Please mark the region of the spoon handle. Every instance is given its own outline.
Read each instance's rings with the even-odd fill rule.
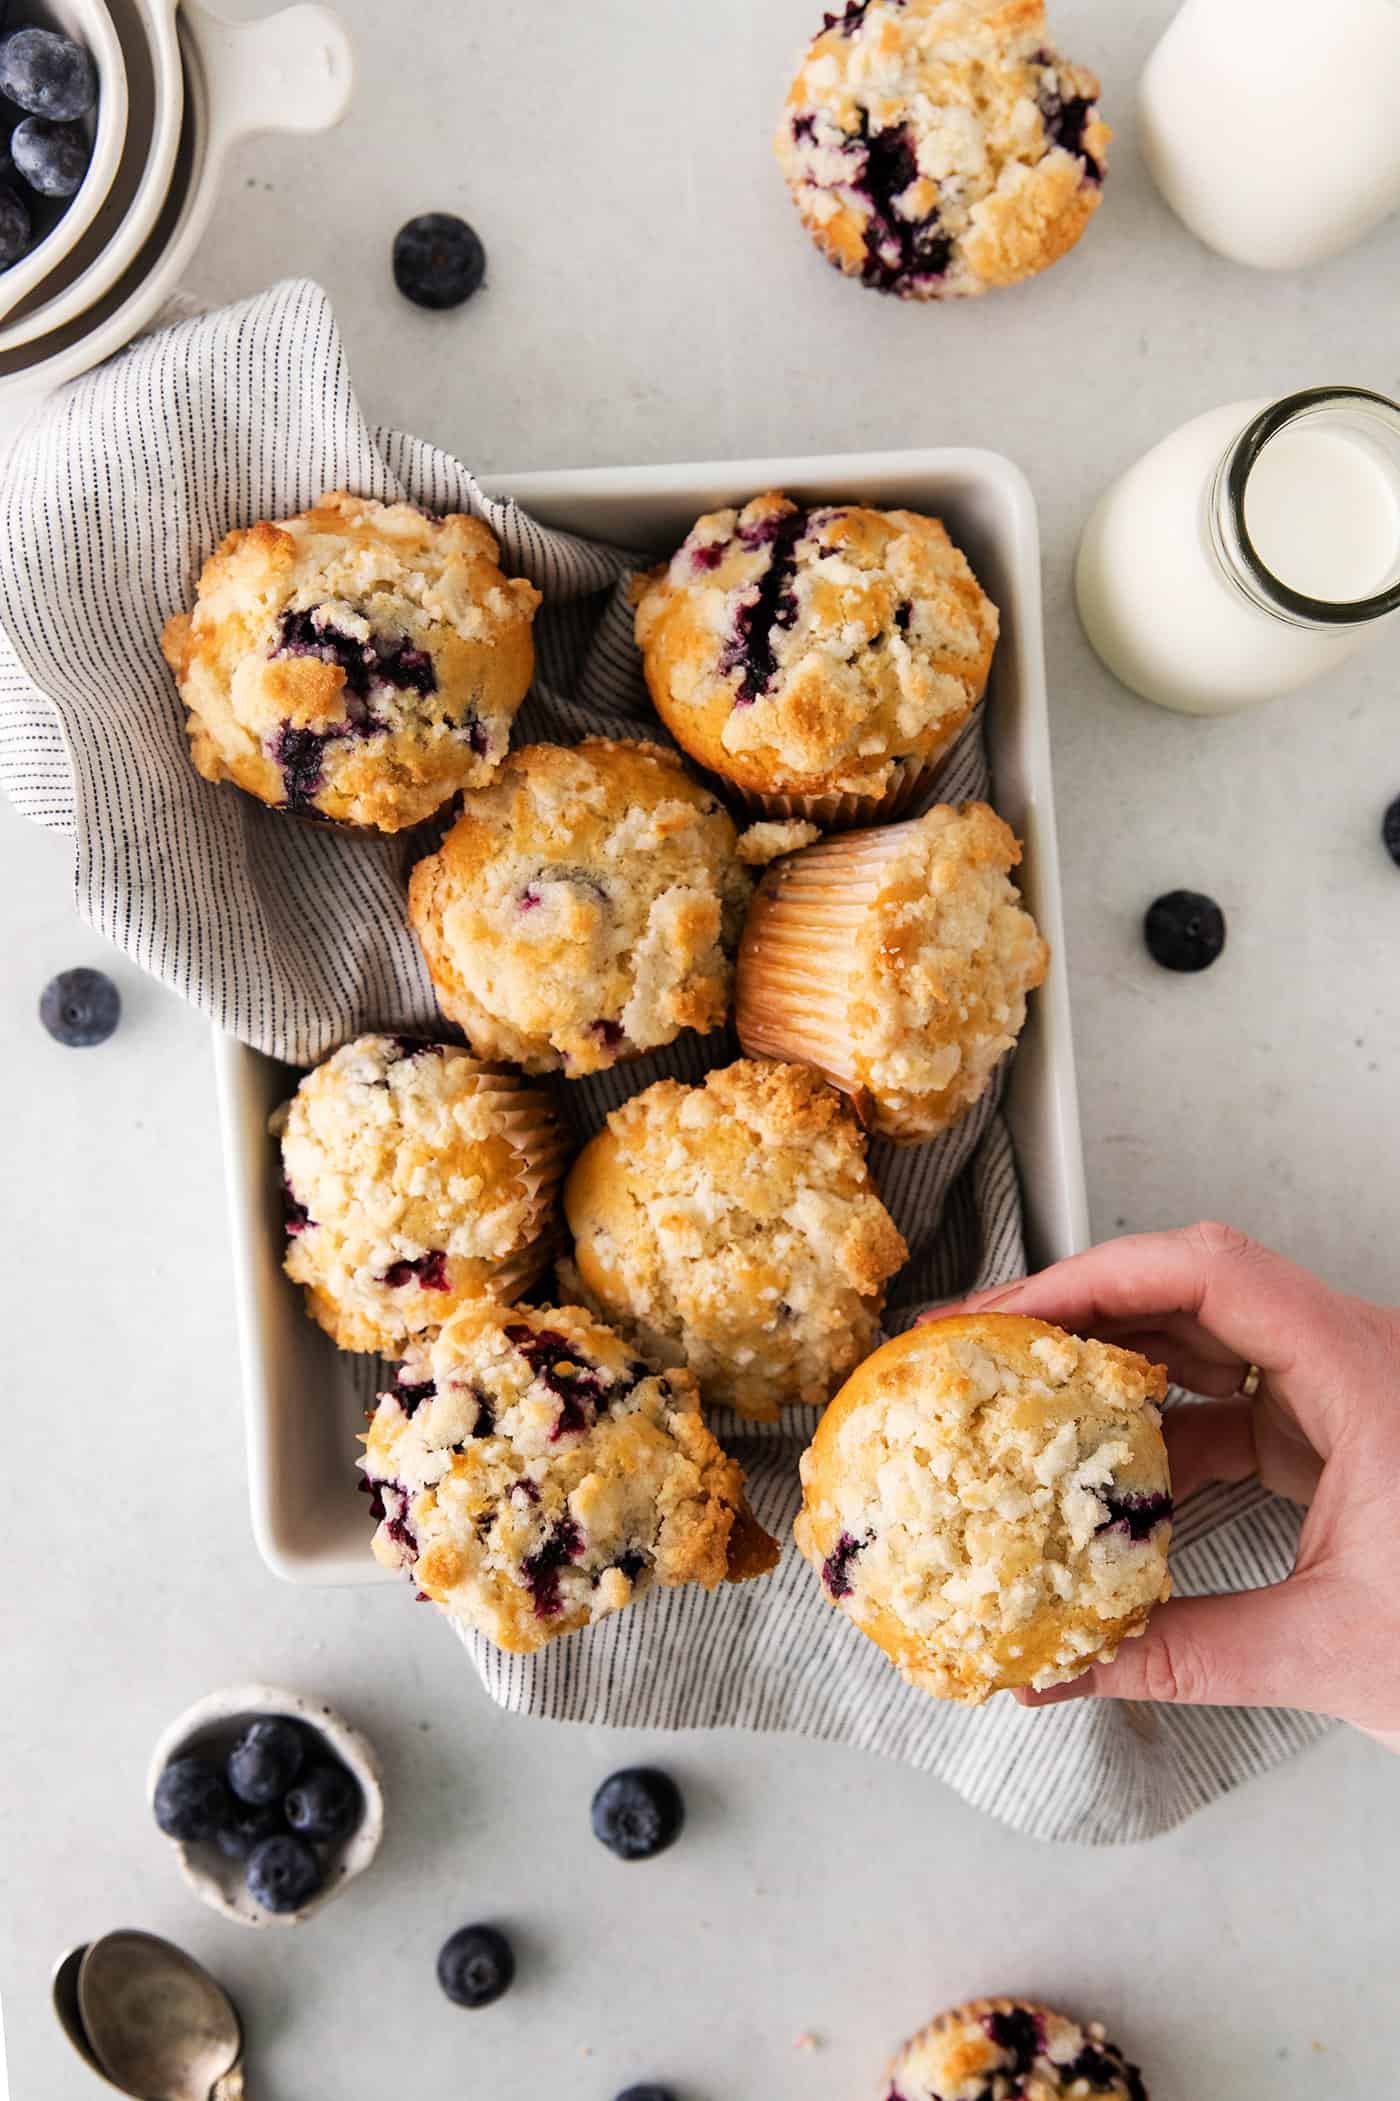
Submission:
[[[245,2090],[243,2069],[240,2063],[218,2079],[209,2093],[209,2101],[245,2101]]]

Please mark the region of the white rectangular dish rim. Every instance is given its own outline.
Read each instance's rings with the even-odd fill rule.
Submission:
[[[1072,1040],[1051,768],[1041,615],[1039,541],[1034,497],[1024,476],[1011,461],[986,449],[944,447],[894,452],[497,474],[480,478],[488,495],[513,497],[533,517],[596,538],[669,552],[699,513],[779,487],[800,499],[856,501],[934,511],[944,517],[1003,616],[986,717],[994,802],[1026,846],[1020,886],[1053,951],[1049,976],[1038,994],[1009,1075],[1005,1107],[1015,1146],[1032,1268],[1086,1247],[1088,1218]],[[276,1156],[266,1134],[267,1113],[295,1082],[288,1069],[217,1030],[214,1046],[240,1345],[253,1531],[262,1559],[283,1580],[330,1585],[389,1580],[368,1553],[369,1521],[352,1485],[354,1415],[369,1399],[373,1359],[344,1358],[310,1322],[280,1269],[280,1193]],[[335,1411],[315,1406],[328,1384],[334,1388]],[[344,1419],[343,1440],[329,1418]]]

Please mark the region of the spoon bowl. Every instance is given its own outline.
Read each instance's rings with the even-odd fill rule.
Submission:
[[[77,1999],[82,2033],[97,2067],[111,2082],[142,2101],[233,2101],[243,2090],[237,2069],[243,2045],[238,2013],[222,1987],[196,1962],[173,1944],[147,1933],[124,1930],[103,1935],[83,1952],[77,1966]]]
[[[51,1989],[54,2007],[61,2026],[75,2050],[98,2076],[105,2079],[106,2075],[92,2048],[83,2025],[78,1998],[78,1977],[81,1964],[88,1951],[88,1944],[79,1944],[64,1955],[54,1968]]]

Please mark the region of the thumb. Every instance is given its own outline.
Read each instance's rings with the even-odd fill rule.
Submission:
[[[1085,1696],[1177,1704],[1289,1706],[1342,1716],[1360,1710],[1352,1703],[1359,1689],[1346,1686],[1347,1660],[1338,1653],[1337,1628],[1329,1625],[1320,1589],[1306,1576],[1295,1576],[1280,1584],[1238,1594],[1175,1600],[1156,1610],[1145,1634],[1124,1643],[1113,1663],[1098,1665],[1070,1683],[1041,1692],[1027,1690],[1017,1695],[1025,1705],[1045,1706]]]

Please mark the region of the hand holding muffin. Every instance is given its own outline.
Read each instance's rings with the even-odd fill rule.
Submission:
[[[1074,1337],[1044,1322],[993,1313],[929,1321],[894,1339],[863,1364],[830,1405],[801,1464],[803,1507],[794,1529],[799,1549],[818,1572],[828,1598],[889,1655],[906,1679],[941,1698],[978,1703],[1000,1689],[1065,1682],[1143,1631],[1152,1607],[1170,1595],[1167,1558],[1173,1504],[1158,1412],[1166,1374],[1130,1351]]]

